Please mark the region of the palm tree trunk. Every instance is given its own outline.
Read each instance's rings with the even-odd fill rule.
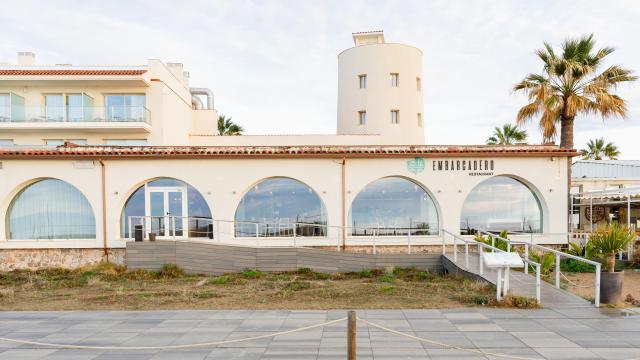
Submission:
[[[573,137],[574,129],[574,117],[569,117],[561,116],[561,132],[560,147],[569,149],[573,149],[574,145]]]
[[[608,254],[606,257],[607,267],[607,271],[610,272],[615,272],[615,265],[616,261],[615,257],[615,253],[611,253],[613,254]]]
[[[572,149],[574,148],[573,134],[574,132],[574,117],[563,116],[561,118],[561,133],[560,146],[561,148]],[[567,158],[567,203],[569,210],[569,218],[573,213],[573,209],[569,207],[571,207],[571,193],[572,171],[572,163],[571,158]],[[569,219],[567,219],[567,223],[570,223]],[[569,231],[573,231],[570,228]]]

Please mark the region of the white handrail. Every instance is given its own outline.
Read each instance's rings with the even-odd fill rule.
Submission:
[[[599,308],[600,302],[600,279],[601,263],[578,256],[566,253],[531,242],[530,247],[542,250],[542,252],[549,252],[555,254],[555,286],[560,289],[560,262],[562,257],[577,260],[592,265],[596,267],[595,271],[594,298],[594,305]],[[510,240],[483,230],[477,230],[481,234],[491,236],[492,239],[499,239],[506,242],[509,244],[523,244],[523,243]],[[528,257],[528,248],[525,248],[527,255]]]
[[[479,275],[484,276],[484,269],[482,257],[483,251],[484,249],[488,249],[494,252],[508,252],[494,246],[471,239],[465,239],[456,234],[442,228],[442,255],[446,254],[446,239],[445,235],[450,235],[453,239],[453,259],[457,264],[457,241],[462,241],[465,246],[465,266],[468,271],[469,269],[469,258],[468,245],[476,245],[478,248],[478,268]],[[535,283],[536,301],[541,304],[540,282],[541,280],[541,264],[530,260],[529,261],[528,257],[521,260],[526,264],[524,268],[528,270],[528,266],[533,266],[536,270],[536,279]],[[508,271],[505,275],[505,287],[508,288]],[[498,289],[496,290],[500,291],[500,284],[496,284]],[[496,281],[501,281],[501,278]],[[521,243],[526,245],[526,243]]]

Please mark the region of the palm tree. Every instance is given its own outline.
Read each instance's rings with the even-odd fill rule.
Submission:
[[[580,150],[583,160],[601,160],[605,158],[612,160],[617,160],[620,153],[616,145],[611,142],[605,144],[604,138],[591,139],[587,144],[587,148]]]
[[[244,130],[243,127],[233,122],[231,117],[227,118],[223,115],[219,115],[217,125],[219,135],[223,136],[228,135],[241,135]]]
[[[487,139],[486,143],[490,145],[510,145],[518,143],[522,143],[526,142],[527,134],[526,130],[520,130],[517,126],[506,124],[501,127],[495,127],[494,130],[493,135]]]
[[[564,148],[573,148],[573,129],[576,116],[582,114],[600,115],[604,118],[612,116],[625,117],[627,112],[625,100],[611,92],[622,82],[634,81],[638,78],[632,75],[632,71],[616,65],[610,66],[599,73],[597,72],[603,61],[615,49],[608,47],[594,50],[595,41],[592,34],[578,39],[566,39],[562,45],[562,54],[556,54],[554,50],[548,43],[544,43],[544,48],[535,52],[544,65],[542,74],[530,74],[514,86],[514,91],[528,95],[529,103],[520,109],[517,115],[517,122],[522,123],[539,116],[539,123],[545,141],[555,140],[556,134],[556,125],[560,124],[560,146]]]

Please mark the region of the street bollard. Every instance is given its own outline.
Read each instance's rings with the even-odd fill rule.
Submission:
[[[349,311],[348,314],[347,338],[348,360],[356,360],[356,311]]]

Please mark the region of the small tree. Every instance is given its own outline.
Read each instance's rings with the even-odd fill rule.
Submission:
[[[605,257],[607,272],[615,272],[615,255],[621,251],[625,250],[635,238],[635,234],[627,228],[621,225],[617,222],[613,222],[611,226],[604,230],[600,230],[591,236],[590,242],[596,251],[600,252]]]
[[[587,143],[587,148],[580,150],[581,154],[583,160],[600,160],[604,159],[617,160],[620,154],[620,152],[615,144],[611,142],[605,143],[604,138],[598,138],[592,139]]]
[[[489,145],[510,145],[518,143],[525,143],[527,138],[527,131],[519,129],[517,125],[506,124],[501,127],[495,127],[494,130],[493,135],[487,139],[486,143]]]
[[[217,126],[218,131],[219,135],[223,136],[232,135],[241,135],[244,130],[243,127],[233,122],[231,117],[227,118],[223,115],[220,115],[218,119]]]

